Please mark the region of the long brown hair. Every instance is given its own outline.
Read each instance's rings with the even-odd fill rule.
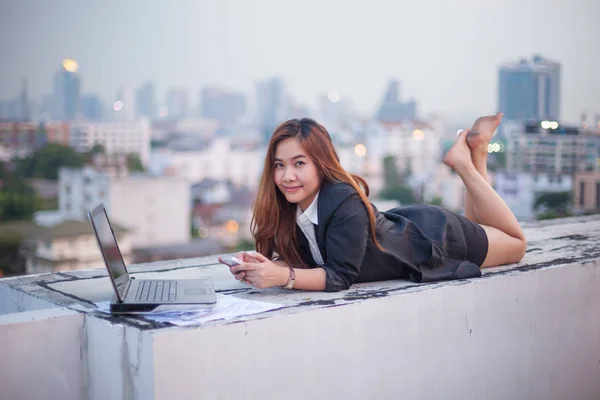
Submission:
[[[325,128],[314,120],[308,118],[288,120],[277,127],[270,140],[265,159],[263,172],[258,191],[253,213],[251,228],[256,244],[258,252],[269,258],[273,258],[273,253],[277,252],[281,258],[293,267],[306,267],[299,253],[296,232],[296,213],[297,205],[289,202],[276,186],[274,180],[275,152],[278,144],[284,140],[295,137],[316,165],[322,180],[321,185],[327,182],[344,182],[350,185],[356,190],[367,210],[370,224],[370,234],[376,246],[381,249],[376,237],[374,212],[368,199],[369,189],[365,180],[359,176],[349,173],[341,166],[338,155],[329,134]]]

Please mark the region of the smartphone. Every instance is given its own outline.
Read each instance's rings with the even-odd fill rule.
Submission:
[[[239,265],[241,262],[237,257],[233,256],[224,256],[220,257],[220,262],[230,267],[232,267],[236,265]]]

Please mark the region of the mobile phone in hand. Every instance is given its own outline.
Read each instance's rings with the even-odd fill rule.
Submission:
[[[220,257],[220,262],[230,267],[232,267],[236,265],[239,265],[241,262],[237,257],[233,256],[222,256],[224,257]]]

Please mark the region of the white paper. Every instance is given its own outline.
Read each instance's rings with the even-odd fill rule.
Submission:
[[[195,325],[217,320],[229,320],[255,314],[282,308],[283,306],[279,304],[270,303],[259,301],[243,299],[230,295],[217,294],[217,304],[211,309],[186,310],[174,311],[165,311],[142,315],[143,318],[149,319],[154,321],[168,323],[179,326],[184,326]],[[110,301],[96,303],[98,311],[110,313]]]

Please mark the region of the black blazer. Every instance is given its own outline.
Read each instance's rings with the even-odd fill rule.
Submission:
[[[297,234],[301,256],[308,267],[323,267],[326,272],[326,291],[347,290],[353,283],[407,278],[415,282],[424,282],[475,277],[482,276],[478,265],[466,260],[467,247],[465,237],[460,220],[461,216],[439,207],[420,205],[396,208],[386,212],[380,212],[372,205],[376,218],[376,238],[385,251],[378,249],[371,239],[367,210],[354,189],[346,183],[325,183],[320,190],[317,207],[319,224],[315,226],[316,240],[325,265],[317,265],[312,257],[307,238],[297,225]]]

